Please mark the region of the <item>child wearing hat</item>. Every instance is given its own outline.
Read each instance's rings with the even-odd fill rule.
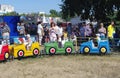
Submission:
[[[29,33],[28,35],[27,33],[26,37],[27,41],[26,39],[27,45],[26,43],[27,50],[30,50],[30,48],[32,44],[32,40]]]

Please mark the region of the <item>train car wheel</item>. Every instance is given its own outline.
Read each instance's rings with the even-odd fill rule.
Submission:
[[[20,60],[24,55],[24,51],[23,50],[19,50],[18,53],[18,59]]]
[[[71,47],[67,47],[65,50],[66,53],[68,54],[72,53],[72,48]]]
[[[101,47],[100,50],[100,54],[105,54],[107,51],[108,50],[104,47]]]
[[[56,53],[56,49],[53,47],[52,46],[49,50],[50,55],[51,54],[55,54]]]
[[[86,54],[89,54],[90,50],[90,48],[88,47],[84,47],[83,51],[85,55]]]
[[[5,60],[8,60],[10,56],[11,55],[7,52],[5,52],[4,57]]]
[[[33,55],[36,56],[40,55],[39,54],[39,49],[35,48],[33,51]]]

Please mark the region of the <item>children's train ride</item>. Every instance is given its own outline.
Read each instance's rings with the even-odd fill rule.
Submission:
[[[40,47],[40,46],[36,39],[34,38],[36,37],[30,37],[29,34],[27,38],[25,37],[21,37],[13,38],[14,43],[10,45],[6,44],[5,43],[1,41],[0,46],[0,60],[8,60],[10,57],[11,55],[14,59],[15,58],[21,59],[22,57],[33,56],[35,57],[42,54],[40,50],[41,50]],[[80,44],[79,51],[77,51],[78,53],[87,54],[93,53],[102,54],[109,54],[110,52],[109,41],[107,40],[97,40],[96,42],[93,40],[89,40],[86,42],[82,42],[84,43]],[[61,43],[57,42],[49,42],[44,44],[44,54],[48,54],[52,55],[57,54],[67,54],[76,53],[74,47],[73,42],[70,40],[62,42]]]

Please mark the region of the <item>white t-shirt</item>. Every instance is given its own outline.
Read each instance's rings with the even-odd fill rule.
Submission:
[[[57,26],[54,27],[56,34],[59,34],[59,27]]]
[[[63,35],[63,28],[61,27],[59,27],[58,35],[61,36]]]
[[[40,34],[42,34],[43,28],[41,24],[39,24],[37,29],[37,33]]]

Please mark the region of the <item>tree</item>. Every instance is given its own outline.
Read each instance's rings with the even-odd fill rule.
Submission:
[[[56,10],[51,9],[50,12],[50,16],[53,17],[61,17],[61,12],[57,12]]]
[[[115,19],[120,20],[120,10],[119,10],[116,17],[118,17]]]
[[[63,18],[67,18],[69,16],[71,17],[76,15],[77,13],[78,17],[80,14],[83,19],[91,18],[93,16],[98,20],[106,20],[107,18],[107,16],[112,15],[114,15],[114,11],[116,10],[119,11],[120,9],[120,1],[118,0],[62,0],[63,4],[60,5],[62,10]]]
[[[19,14],[18,13],[14,11],[15,12],[9,12],[2,15],[4,16],[18,16]]]

